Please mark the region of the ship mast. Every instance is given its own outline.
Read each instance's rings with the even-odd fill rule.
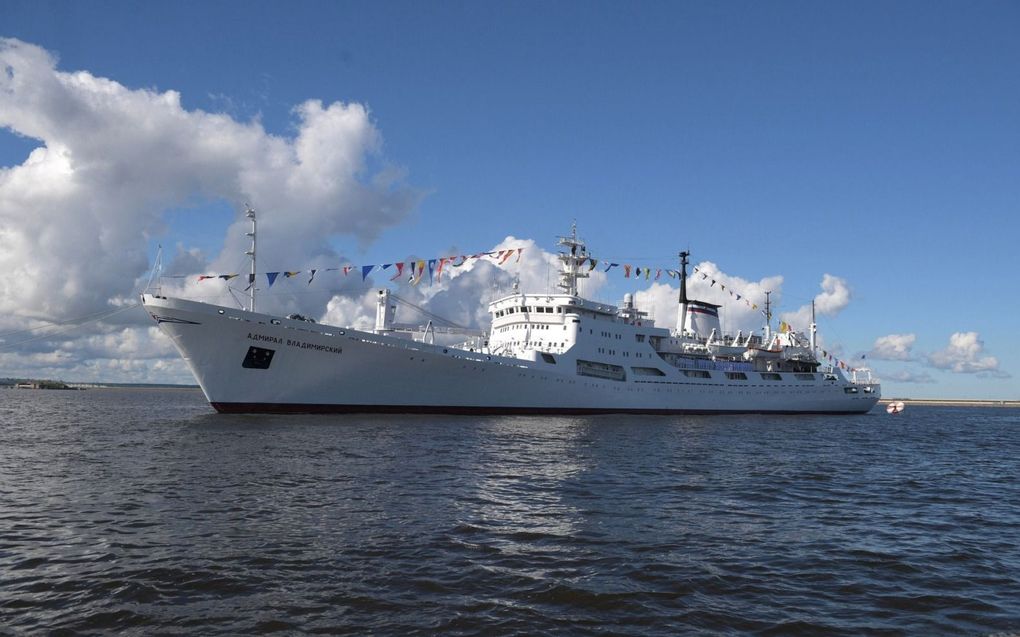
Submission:
[[[817,358],[816,352],[817,344],[817,328],[815,312],[815,300],[812,298],[810,333],[810,346],[813,356]]]
[[[569,249],[569,253],[561,252],[558,257],[562,264],[559,287],[572,296],[578,296],[577,280],[589,277],[589,272],[581,270],[581,266],[589,259],[584,242],[577,237],[576,222],[573,222],[571,230],[571,235],[567,237],[559,237],[558,244]]]
[[[256,237],[256,212],[251,206],[246,203],[246,215],[251,221],[251,230],[245,235],[251,238],[251,244],[250,248],[246,253],[250,258],[250,265],[249,284],[248,289],[250,293],[249,311],[255,312],[256,306],[256,244],[257,246]]]
[[[688,304],[687,287],[687,276],[686,267],[689,263],[688,258],[690,255],[690,251],[683,251],[679,253],[681,270],[680,273],[681,277],[678,313],[677,332],[680,337],[683,337],[687,330],[686,324]]]
[[[682,304],[686,304],[688,300],[687,293],[687,285],[686,287],[687,276],[686,267],[689,263],[688,258],[690,255],[690,251],[683,251],[679,253],[681,269],[680,293],[679,302]]]

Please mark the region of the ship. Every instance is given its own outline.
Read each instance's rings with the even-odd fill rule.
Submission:
[[[819,361],[815,320],[806,336],[793,330],[773,331],[767,319],[760,333],[729,335],[722,333],[719,305],[689,297],[687,287],[689,252],[679,252],[679,288],[676,325],[660,328],[626,294],[620,307],[580,296],[579,281],[589,276],[589,250],[574,226],[569,234],[558,238],[560,271],[556,291],[524,292],[516,285],[488,303],[489,329],[457,344],[438,342],[434,323],[413,331],[395,323],[398,295],[386,288],[376,290],[376,320],[372,330],[318,323],[297,315],[277,316],[256,311],[254,210],[248,209],[252,231],[249,307],[230,307],[166,296],[158,288],[141,294],[144,308],[177,348],[214,410],[223,413],[603,414],[857,414],[869,412],[881,398],[880,383],[866,370],[849,370]]]

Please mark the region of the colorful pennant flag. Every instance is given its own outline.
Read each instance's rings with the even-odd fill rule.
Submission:
[[[444,266],[448,260],[447,256],[439,259],[437,266],[436,273],[436,282],[441,282],[442,272]]]

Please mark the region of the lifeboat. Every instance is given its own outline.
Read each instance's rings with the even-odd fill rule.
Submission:
[[[724,357],[738,356],[742,355],[746,351],[745,347],[737,345],[727,345],[719,343],[711,343],[706,346],[710,353],[716,356],[726,356]]]
[[[755,360],[759,359],[766,360],[775,360],[780,358],[783,353],[783,349],[771,349],[747,348],[743,356],[747,360]]]

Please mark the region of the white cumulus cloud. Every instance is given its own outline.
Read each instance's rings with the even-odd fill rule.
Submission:
[[[271,268],[307,268],[339,261],[328,240],[346,234],[364,243],[406,218],[423,194],[406,184],[403,171],[384,161],[381,136],[364,105],[309,99],[293,108],[294,123],[285,135],[269,133],[258,120],[239,121],[225,114],[184,109],[177,91],[129,87],[89,72],[60,70],[55,53],[15,39],[0,39],[0,128],[39,143],[19,164],[0,167],[0,248],[0,355],[9,373],[90,377],[107,372],[119,380],[150,380],[153,374],[181,372],[183,366],[150,357],[150,331],[142,312],[21,346],[22,336],[4,338],[3,334],[108,310],[132,299],[149,267],[147,256],[149,241],[165,232],[164,213],[170,209],[224,205],[239,211],[246,200],[260,211],[260,263]],[[247,222],[241,214],[226,232],[221,253],[205,256],[190,246],[178,246],[174,266],[179,274],[237,271],[246,245]],[[200,285],[192,278],[177,280],[170,292],[229,301],[223,286]]]
[[[815,311],[817,316],[835,317],[847,307],[851,300],[851,292],[848,284],[845,279],[826,273],[823,277],[820,286],[822,290],[814,297]],[[781,313],[780,317],[795,329],[806,333],[811,321],[811,304],[806,304],[796,310],[797,311]]]
[[[916,334],[891,334],[877,338],[868,354],[872,358],[883,360],[908,361],[915,359],[912,350],[916,340]]]
[[[999,362],[997,358],[986,354],[984,350],[984,343],[980,340],[978,332],[958,332],[951,335],[948,346],[941,350],[931,353],[928,357],[929,364],[933,367],[959,373],[987,373],[999,376],[1006,374],[999,369]]]
[[[147,239],[162,230],[162,215],[168,208],[221,200],[237,207],[249,200],[259,209],[264,238],[259,250],[266,263],[305,264],[311,255],[333,256],[327,239],[344,233],[368,242],[383,229],[404,219],[421,195],[403,183],[400,172],[379,164],[382,140],[364,105],[309,100],[295,107],[296,131],[290,138],[269,134],[258,121],[239,122],[226,115],[185,109],[177,92],[130,88],[84,71],[59,71],[55,56],[39,47],[10,38],[0,40],[0,127],[42,143],[18,166],[0,168],[0,265],[7,275],[0,280],[0,313],[64,318],[102,309],[108,299],[134,291],[137,277],[147,270]],[[246,222],[241,216],[227,232],[222,255],[211,260],[210,267],[232,271],[244,250]]]

